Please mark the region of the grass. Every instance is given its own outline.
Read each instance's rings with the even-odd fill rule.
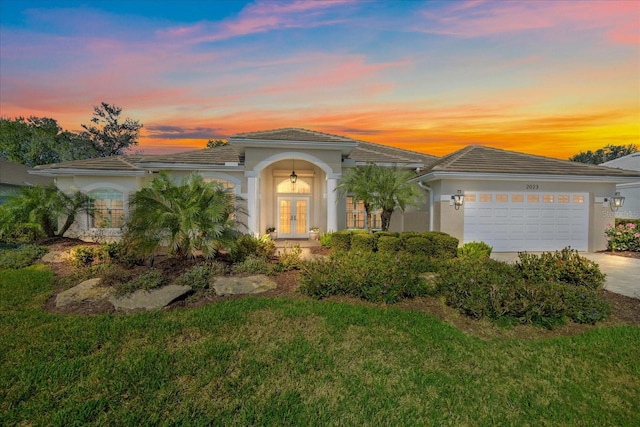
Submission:
[[[231,299],[192,310],[89,317],[54,315],[40,309],[52,291],[53,274],[41,265],[19,270],[0,270],[0,425],[282,425],[638,425],[640,421],[640,326],[599,327],[575,337],[525,341],[506,339],[481,341],[421,312],[337,302],[279,298]]]

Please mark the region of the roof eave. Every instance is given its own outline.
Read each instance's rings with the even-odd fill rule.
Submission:
[[[61,168],[59,169],[38,169],[29,171],[30,174],[54,177],[58,176],[79,175],[90,175],[113,176],[143,176],[151,172],[150,171],[142,170],[131,170],[127,171],[123,170],[114,170],[104,169],[106,170],[96,169]]]
[[[476,179],[495,180],[499,181],[524,180],[551,181],[578,182],[622,183],[633,182],[638,181],[638,177],[631,177],[587,175],[555,175],[523,173],[522,174],[506,173],[467,172],[455,172],[433,171],[412,179],[411,181],[421,181],[425,182],[439,180],[444,178],[453,179],[467,179],[471,178]]]
[[[174,163],[152,162],[142,162],[138,164],[146,169],[161,170],[213,170],[236,171],[244,171],[244,165],[241,164],[237,165],[206,164],[198,163]]]

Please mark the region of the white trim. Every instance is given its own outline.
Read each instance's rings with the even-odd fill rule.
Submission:
[[[291,159],[298,160],[304,160],[310,162],[324,171],[328,178],[334,178],[339,179],[342,174],[340,173],[334,173],[331,167],[325,162],[313,155],[301,152],[283,152],[272,155],[266,158],[254,166],[253,170],[245,170],[245,177],[257,177],[263,169],[276,162],[282,160],[287,160]]]
[[[244,166],[240,166],[235,162],[237,164],[231,165],[189,163],[172,163],[150,162],[139,162],[138,164],[147,169],[172,170],[191,170],[195,171],[200,170],[205,170],[209,171],[213,170],[228,171],[240,171],[244,170]]]
[[[108,170],[86,169],[64,168],[66,169],[28,170],[30,174],[46,176],[71,175],[105,176],[143,176],[152,173],[152,171],[144,170],[127,171],[119,170]]]

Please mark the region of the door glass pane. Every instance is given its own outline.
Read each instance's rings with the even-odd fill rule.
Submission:
[[[307,204],[306,200],[296,200],[296,234],[303,234],[307,232]]]
[[[279,232],[283,234],[287,234],[291,233],[291,218],[292,214],[291,209],[291,200],[281,200],[279,208]]]

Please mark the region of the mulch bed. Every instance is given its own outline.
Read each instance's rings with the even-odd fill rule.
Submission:
[[[594,326],[569,324],[550,331],[535,327],[521,326],[507,330],[488,323],[471,319],[461,315],[437,298],[416,298],[403,301],[390,307],[427,312],[451,324],[464,331],[480,337],[511,336],[522,338],[531,338],[576,335]],[[254,298],[271,297],[308,298],[299,292],[299,271],[288,271],[272,277],[277,284],[277,288],[261,294],[219,297],[211,294],[196,294],[183,301],[173,303],[170,309],[189,309],[213,303],[227,298]],[[605,326],[625,324],[640,325],[640,299],[625,296],[603,290],[603,298],[612,304],[613,312],[609,319],[598,326]],[[47,311],[58,313],[86,315],[95,315],[114,311],[109,303],[82,304],[60,310],[55,307],[55,295],[64,289],[56,282],[54,294],[46,303],[44,307]],[[169,276],[174,277],[178,275],[190,266],[194,265],[196,261],[183,261],[158,256],[153,267],[160,269]],[[88,243],[73,239],[64,238],[39,243],[49,246],[50,251],[64,251],[76,245],[86,245]],[[70,274],[75,269],[66,263],[54,263],[50,265],[57,278]],[[347,302],[353,304],[377,305],[346,297],[332,297],[327,300]],[[312,253],[326,255],[330,253],[330,249],[314,246]],[[611,256],[630,256],[640,258],[638,252],[633,254],[618,252],[614,253],[608,252]]]

